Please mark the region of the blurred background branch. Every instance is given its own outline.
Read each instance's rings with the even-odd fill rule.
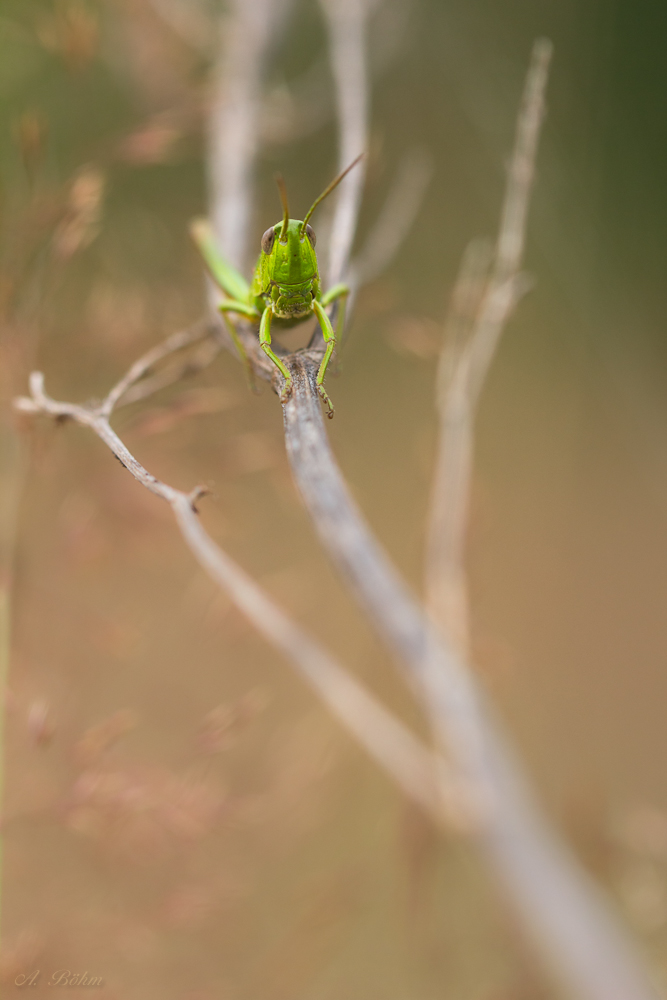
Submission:
[[[370,102],[369,97],[369,74],[367,58],[367,35],[371,16],[379,0],[319,0],[327,22],[331,64],[334,78],[339,129],[338,167],[339,173],[360,154],[368,152]],[[356,231],[366,172],[366,158],[341,183],[336,199],[334,216],[328,242],[327,265],[328,287],[347,279],[348,266]]]
[[[464,561],[466,523],[473,456],[474,415],[483,384],[506,321],[529,283],[521,271],[529,203],[532,188],[539,135],[544,113],[544,97],[552,48],[548,40],[539,40],[534,46],[516,126],[516,138],[510,163],[498,237],[492,253],[485,242],[473,241],[466,250],[453,294],[439,365],[437,395],[439,434],[426,548],[426,601],[434,622],[441,623],[465,654],[469,647],[467,602]]]
[[[289,11],[291,0],[231,0],[229,11],[219,22],[219,60],[214,76],[214,89],[209,121],[209,183],[211,191],[212,224],[217,238],[231,264],[241,270],[248,268],[248,240],[251,229],[254,170],[261,137],[262,89],[270,53],[280,35],[280,28]]]

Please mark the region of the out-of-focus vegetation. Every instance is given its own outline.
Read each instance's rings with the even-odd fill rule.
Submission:
[[[20,973],[66,968],[103,977],[108,1000],[278,1000],[334,998],[528,1000],[548,995],[475,855],[461,841],[442,841],[387,783],[194,565],[159,501],[142,490],[94,439],[75,428],[17,421],[8,404],[34,366],[44,371],[54,397],[82,399],[101,394],[144,348],[202,314],[202,268],[187,237],[188,220],[205,210],[203,140],[208,74],[215,54],[214,5],[158,0],[4,0],[0,10],[0,329],[2,595],[11,590],[11,657],[6,713],[2,971],[6,991]],[[526,261],[537,282],[510,325],[481,408],[470,539],[474,656],[552,813],[596,876],[605,882],[663,978],[667,979],[667,790],[664,773],[667,624],[667,391],[665,337],[667,13],[649,2],[393,1],[379,10],[373,35],[376,70],[366,221],[380,204],[401,153],[415,144],[432,149],[437,165],[427,203],[395,264],[361,296],[342,360],[331,436],[358,499],[398,565],[420,586],[424,522],[434,439],[434,365],[447,298],[467,239],[494,232],[523,75],[534,36],[552,37],[555,57]],[[227,354],[194,379],[116,417],[132,449],[155,473],[185,489],[203,480],[215,490],[202,512],[212,532],[297,618],[306,622],[410,722],[421,725],[385,655],[328,567],[297,500],[283,454],[280,410],[273,394],[249,395],[240,366]],[[331,175],[336,152],[322,26],[314,0],[301,0],[273,58],[253,241],[280,215],[271,174],[283,171],[296,209],[308,205]]]

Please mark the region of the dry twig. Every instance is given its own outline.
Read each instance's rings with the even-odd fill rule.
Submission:
[[[230,0],[230,15],[222,19],[220,26],[220,59],[216,74],[209,126],[209,178],[214,232],[228,260],[241,271],[246,265],[251,218],[253,187],[253,175],[261,134],[262,88],[269,52],[291,0]]]
[[[165,359],[215,335],[216,331],[209,322],[202,320],[187,329],[170,335],[167,339],[150,350],[133,364],[128,371],[111,390],[102,404],[102,415],[108,418],[119,404],[125,405],[142,399],[184,376],[188,371],[189,361],[178,367],[175,373],[166,373],[172,376],[167,382],[163,371],[149,379],[157,365]]]
[[[337,107],[340,126],[339,149],[339,167],[341,171],[368,147],[369,93],[366,37],[369,19],[378,0],[319,0],[327,21],[331,62],[336,88]],[[332,286],[345,280],[355,235],[367,165],[363,162],[345,178],[339,187],[328,249],[328,285]]]
[[[99,406],[90,407],[53,400],[45,393],[43,373],[35,372],[30,377],[31,396],[16,399],[15,407],[25,413],[46,415],[59,420],[69,419],[92,430],[107,446],[139,483],[169,504],[185,541],[202,567],[227,594],[252,625],[267,641],[284,654],[332,712],[388,773],[406,795],[431,814],[436,821],[443,822],[442,796],[435,787],[433,757],[414,735],[312,638],[286,615],[256,583],[216,544],[201,525],[195,504],[208,491],[199,486],[187,494],[159,480],[143,467],[113,430],[109,422],[115,403],[150,366],[155,350],[139,361],[111,391]],[[160,353],[166,356],[166,343]]]
[[[427,604],[433,620],[445,628],[465,654],[468,646],[468,612],[464,562],[465,531],[473,448],[474,416],[480,392],[505,323],[528,283],[521,271],[527,215],[534,174],[536,153],[544,107],[544,95],[552,49],[550,41],[540,40],[534,46],[517,123],[515,143],[510,165],[499,233],[491,261],[486,244],[475,241],[467,250],[453,295],[439,370],[438,385],[439,438],[427,536],[426,565]]]
[[[415,149],[405,155],[399,165],[395,178],[380,214],[362,249],[351,265],[351,284],[354,289],[372,281],[385,270],[404,241],[416,218],[433,171],[433,160],[424,150]]]

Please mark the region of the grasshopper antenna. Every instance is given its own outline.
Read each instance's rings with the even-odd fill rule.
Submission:
[[[334,179],[324,191],[315,201],[309,210],[302,223],[300,231],[300,237],[303,238],[307,224],[314,211],[317,207],[337,186],[350,171],[358,164],[365,154],[361,153],[353,162]]]
[[[283,175],[279,174],[276,177],[276,182],[279,190],[281,202],[283,209],[283,219],[280,237],[280,242],[284,244],[287,243],[287,230],[289,219],[289,208],[287,192]]]

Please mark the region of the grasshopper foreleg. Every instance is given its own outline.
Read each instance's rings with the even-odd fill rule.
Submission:
[[[269,306],[263,312],[260,324],[259,334],[260,346],[280,371],[285,380],[285,384],[280,394],[280,401],[283,405],[290,396],[292,389],[292,378],[290,373],[284,364],[276,354],[271,350],[271,327],[272,311]]]
[[[337,311],[335,332],[336,348],[341,348],[345,324],[347,300],[349,293],[349,287],[342,283],[335,285],[324,294],[321,300],[323,306],[326,307],[337,299],[340,299]],[[339,374],[340,370],[340,361],[338,360],[337,368],[332,374]]]
[[[327,408],[327,417],[332,418],[334,414],[334,407],[324,388],[323,384],[328,365],[336,345],[336,336],[330,320],[322,304],[315,299],[313,306],[314,310],[319,321],[326,346],[325,354],[320,365],[316,379],[317,388],[320,395]]]

